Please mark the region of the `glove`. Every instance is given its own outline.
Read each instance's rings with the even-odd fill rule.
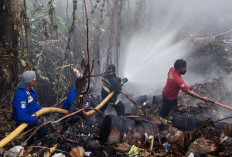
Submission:
[[[129,81],[128,80],[127,78],[123,78],[122,80],[122,84],[124,84]]]

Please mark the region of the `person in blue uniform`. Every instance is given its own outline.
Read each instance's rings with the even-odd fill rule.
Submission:
[[[70,90],[68,95],[61,107],[63,109],[70,111],[72,106],[72,104],[78,105],[76,106],[79,107],[81,99],[82,97],[83,99],[83,93],[85,90],[87,85],[87,81],[86,78],[77,78],[75,82],[75,87],[74,87]]]
[[[37,96],[35,91],[33,87],[35,86],[36,80],[36,75],[34,71],[27,71],[22,74],[20,81],[17,86],[18,86],[18,88],[15,93],[14,95],[12,105],[13,103],[13,118],[17,126],[21,124],[21,123],[25,123],[29,125],[26,129],[27,130],[31,129],[33,127],[39,126],[38,119],[36,116],[32,116],[35,112],[39,111],[41,108],[37,101]],[[46,136],[47,128],[43,127],[37,131],[37,136],[38,138],[42,138]],[[29,140],[29,145],[33,143],[33,140]]]

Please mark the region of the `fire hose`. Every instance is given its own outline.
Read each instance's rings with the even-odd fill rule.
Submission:
[[[102,108],[107,102],[115,93],[113,90],[101,103],[92,110],[91,110],[87,112],[82,112],[87,116],[93,115],[97,110],[98,110]]]
[[[93,114],[98,110],[102,108],[109,100],[115,93],[116,92],[112,91],[99,105],[95,107],[96,108],[87,112],[82,112],[87,116],[89,116]],[[126,78],[122,79],[121,85],[125,84],[128,80],[129,79]]]
[[[4,147],[5,145],[11,141],[20,133],[29,125],[25,123],[23,123],[16,128],[16,129],[3,139],[0,142],[0,148]],[[38,117],[47,113],[54,112],[65,114],[68,114],[68,111],[63,109],[51,107],[52,108],[42,108],[42,109],[38,111],[34,114],[31,116],[35,116]],[[97,110],[98,110],[102,108],[115,93],[113,90],[101,103],[92,110],[91,110],[87,112],[82,112],[87,116],[93,115]],[[129,79],[125,78],[122,83],[123,84],[127,82],[128,80]]]
[[[12,132],[10,134],[0,141],[0,148],[4,147],[5,145],[11,141],[21,132],[29,125],[25,123],[23,123],[20,125]],[[65,114],[68,114],[68,111],[63,109],[51,107],[52,108],[42,108],[42,109],[38,111],[34,114],[31,116],[35,116],[38,117],[47,113],[53,112]]]
[[[210,103],[214,103],[215,104],[221,106],[230,110],[232,110],[232,107],[219,103],[211,100],[209,100]]]
[[[25,123],[23,123],[16,128],[16,129],[3,139],[0,142],[0,148],[4,147],[5,145],[11,141],[20,133],[29,125]],[[34,116],[38,117],[47,113],[54,112],[65,114],[68,114],[68,111],[63,109],[51,107],[52,108],[42,108],[42,109],[38,111],[35,114],[31,115]],[[97,110],[98,110],[104,106],[107,102],[114,94],[116,92],[112,91],[99,105],[95,107],[96,108],[87,112],[82,112],[87,116],[93,115],[96,111]]]

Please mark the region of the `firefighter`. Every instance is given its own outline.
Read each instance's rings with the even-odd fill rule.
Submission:
[[[70,90],[68,95],[61,107],[63,109],[70,111],[72,106],[72,104],[74,104],[79,107],[81,99],[83,99],[83,92],[86,90],[87,82],[86,78],[77,78],[75,82],[75,87],[74,87]]]
[[[33,114],[41,109],[41,106],[38,104],[37,99],[37,95],[33,87],[35,86],[36,81],[36,75],[34,71],[27,71],[22,74],[20,81],[17,86],[18,86],[18,88],[14,95],[12,105],[13,103],[13,118],[17,126],[21,124],[21,123],[25,123],[29,126],[25,129],[28,130],[33,127],[36,127],[40,125],[36,116],[32,116],[32,114]],[[46,136],[47,128],[48,127],[41,127],[37,132],[37,136],[38,138],[42,138]],[[33,139],[31,138],[28,143],[29,145],[33,143]]]
[[[108,66],[108,70],[106,74],[103,76],[102,81],[102,91],[101,93],[102,99],[105,99],[113,90],[115,93],[109,100],[101,109],[102,113],[103,112],[107,109],[108,105],[111,105],[115,110],[118,116],[121,116],[125,114],[125,107],[123,103],[117,98],[117,95],[120,94],[122,85],[122,79],[118,77],[116,77],[115,68],[115,64],[114,66],[113,64]]]
[[[203,101],[208,102],[208,97],[203,97],[190,90],[188,86],[185,83],[181,75],[183,75],[186,73],[186,69],[187,65],[186,61],[182,59],[175,60],[174,67],[171,67],[168,73],[168,76],[167,81],[162,93],[163,97],[163,102],[160,108],[159,112],[161,117],[166,118],[168,115],[171,109],[177,107],[177,97],[180,90],[194,97]]]

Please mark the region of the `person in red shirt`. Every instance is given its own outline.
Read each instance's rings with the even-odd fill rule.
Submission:
[[[169,112],[173,107],[177,107],[177,97],[180,90],[194,97],[202,100],[206,102],[208,102],[208,97],[203,97],[190,90],[188,86],[185,83],[181,75],[184,75],[186,72],[186,68],[187,64],[185,60],[181,59],[179,59],[175,61],[174,65],[175,66],[169,69],[167,81],[162,93],[163,97],[163,102],[160,108],[159,113],[161,117],[165,118],[168,116]]]

